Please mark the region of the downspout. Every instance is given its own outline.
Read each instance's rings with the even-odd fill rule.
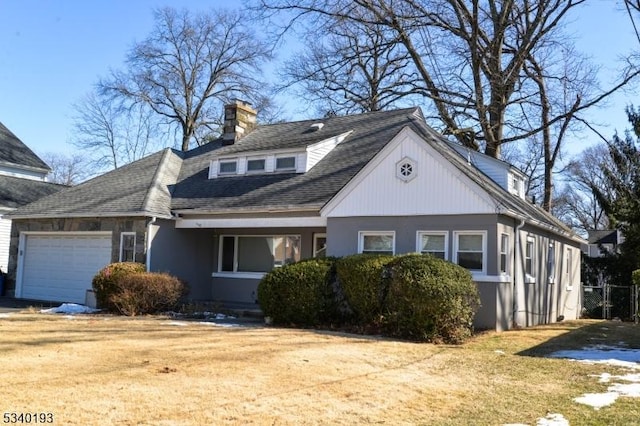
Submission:
[[[148,224],[147,227],[147,231],[146,264],[146,268],[147,272],[151,272],[151,247],[152,243],[151,232],[151,228],[156,222],[157,219],[154,215],[151,220]]]
[[[517,328],[518,326],[517,318],[519,310],[519,284],[522,279],[521,266],[521,258],[520,235],[520,230],[525,226],[525,220],[521,218],[520,224],[515,227],[514,258],[514,272],[513,311],[513,319],[512,324],[513,328]]]

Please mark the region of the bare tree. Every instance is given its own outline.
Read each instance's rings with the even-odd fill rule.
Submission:
[[[73,106],[75,113],[73,120],[73,134],[71,143],[85,152],[91,163],[96,169],[114,169],[124,164],[137,160],[158,149],[165,143],[159,137],[160,126],[151,112],[144,104],[131,104],[119,99],[110,98],[94,93],[90,93]]]
[[[179,12],[171,8],[165,8],[154,11],[155,26],[150,35],[143,41],[135,44],[128,54],[126,60],[127,70],[123,72],[113,72],[111,78],[100,83],[103,92],[144,104],[176,128],[182,150],[187,151],[194,140],[199,146],[208,133],[217,131],[220,125],[218,112],[222,110],[222,104],[235,96],[253,101],[260,88],[260,67],[269,56],[265,46],[244,24],[243,16],[235,12],[213,11],[209,14],[192,15],[186,10]]]
[[[522,104],[539,97],[539,85],[531,83],[532,58],[539,59],[538,49],[541,45],[550,43],[552,37],[562,37],[560,30],[575,8],[587,0],[481,0],[260,0],[255,8],[271,19],[287,12],[292,18],[283,26],[283,32],[299,24],[304,25],[317,34],[323,34],[335,20],[380,26],[405,49],[420,77],[423,93],[431,102],[441,123],[443,133],[452,134],[464,145],[478,150],[482,144],[486,154],[499,158],[502,145],[510,142],[527,139],[595,104],[639,74],[637,70],[629,70],[611,90],[603,91],[565,111],[549,110],[546,119],[532,127],[522,127]]]
[[[317,105],[320,111],[344,114],[383,110],[395,104],[401,99],[421,92],[419,76],[413,67],[409,56],[396,39],[382,26],[366,23],[357,23],[337,20],[327,28],[328,33],[323,40],[308,40],[303,51],[287,62],[281,74],[284,80],[280,88],[285,89],[297,88],[296,94],[311,103]]]
[[[47,177],[49,182],[70,186],[78,184],[82,182],[91,176],[90,168],[85,156],[79,153],[75,153],[70,155],[66,155],[52,152],[47,152],[39,156],[50,166],[52,170]]]

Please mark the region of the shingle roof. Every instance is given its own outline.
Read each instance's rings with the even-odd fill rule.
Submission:
[[[68,188],[56,194],[42,198],[15,211],[10,216],[15,218],[28,217],[119,216],[136,215],[170,217],[171,213],[169,209],[170,191],[176,180],[181,161],[180,154],[170,149],[166,149],[73,187]]]
[[[0,162],[9,163],[14,165],[30,167],[31,168],[41,169],[46,172],[50,170],[49,166],[43,161],[29,148],[14,134],[0,122]]]
[[[14,209],[32,202],[43,197],[57,192],[67,187],[46,182],[9,176],[0,175],[0,208]]]
[[[225,146],[218,140],[184,153],[167,149],[76,186],[23,207],[15,213],[16,217],[41,217],[139,215],[170,217],[173,211],[198,213],[213,212],[285,209],[318,210],[330,200],[387,144],[405,127],[410,127],[457,168],[486,191],[496,201],[497,211],[534,221],[541,226],[572,234],[564,224],[537,206],[510,194],[472,165],[449,145],[448,141],[425,124],[420,108],[408,108],[398,110],[260,126],[233,145]],[[283,149],[298,149],[349,132],[346,138],[306,173],[295,173],[235,176],[208,179],[208,170],[212,157],[250,152]],[[311,123],[324,122],[322,129],[314,132],[309,130]]]
[[[299,208],[320,208],[327,202],[361,169],[404,127],[411,124],[413,114],[421,114],[417,107],[392,111],[374,112],[356,115],[260,126],[235,144],[228,146],[216,145],[194,150],[185,158],[179,180],[173,195],[172,210],[192,209],[206,211],[213,211],[236,208],[240,209],[255,208],[265,209],[294,207]],[[220,177],[208,180],[208,168],[212,155],[203,155],[214,150],[217,156],[235,153],[278,149],[301,148],[326,139],[351,131],[350,135],[314,167],[304,174],[249,175],[240,177]],[[325,124],[320,131],[309,132],[310,125],[320,121]]]
[[[605,243],[614,244],[618,244],[618,234],[617,230],[613,229],[609,229],[607,230],[592,230],[588,231],[588,237],[587,239],[589,244],[607,244]]]

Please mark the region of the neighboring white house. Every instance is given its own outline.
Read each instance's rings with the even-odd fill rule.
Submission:
[[[39,198],[58,191],[64,187],[46,182],[47,175],[50,171],[49,166],[43,161],[14,134],[0,122],[0,270],[7,273],[8,265],[11,225],[11,220],[3,217],[8,213]]]
[[[613,229],[606,230],[592,230],[588,231],[587,244],[582,245],[582,250],[585,255],[592,258],[601,257],[605,256],[607,254],[613,254],[617,252],[619,244],[623,243],[623,238],[619,230]]]

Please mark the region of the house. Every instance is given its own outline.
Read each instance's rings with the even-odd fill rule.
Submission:
[[[50,171],[48,165],[44,162],[15,135],[0,122],[0,271],[7,272],[8,268],[11,227],[11,220],[5,216],[17,208],[60,190],[62,186],[45,182],[47,175]]]
[[[428,253],[468,267],[479,287],[483,306],[476,317],[476,327],[501,330],[574,318],[580,313],[580,244],[584,241],[552,216],[527,201],[524,196],[525,175],[508,164],[451,143],[426,125],[419,108],[255,126],[256,111],[239,101],[226,107],[224,133],[219,139],[185,153],[167,149],[19,209],[13,216],[11,270],[16,276],[15,297],[83,303],[94,272],[109,262],[125,260],[144,262],[149,270],[170,272],[189,282],[191,298],[256,307],[256,286],[267,271],[287,263],[314,256],[341,256],[357,253]]]
[[[606,230],[589,230],[586,244],[583,244],[582,249],[585,255],[592,258],[602,257],[608,254],[613,254],[617,252],[619,244],[623,243],[623,238],[619,230],[613,229]]]

